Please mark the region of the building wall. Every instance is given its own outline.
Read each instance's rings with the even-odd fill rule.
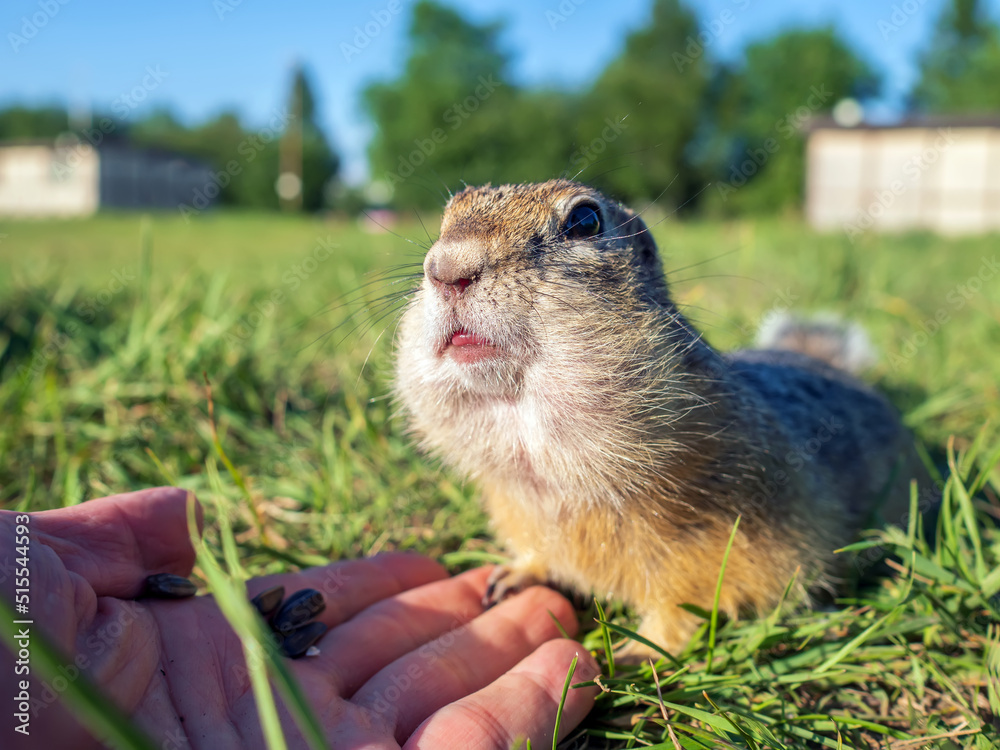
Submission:
[[[212,172],[199,163],[182,157],[134,150],[126,148],[102,148],[100,154],[100,180],[99,184],[100,204],[102,208],[123,209],[177,209],[181,203],[191,204],[196,191],[204,191],[207,185],[212,184]]]
[[[215,184],[211,170],[198,161],[173,154],[133,149],[125,146],[103,146],[97,149],[86,143],[70,140],[63,146],[15,144],[0,146],[0,216],[75,216],[92,214],[99,209],[177,209],[182,202],[190,204],[198,191],[205,192],[206,186]]]
[[[806,212],[811,225],[823,229],[841,229],[850,233],[868,230],[887,231],[922,228],[953,234],[1000,230],[1000,127],[908,128],[817,129],[810,134],[807,147]]]
[[[0,147],[0,215],[17,216],[70,216],[91,214],[97,210],[99,199],[99,166],[97,151],[88,144],[74,144],[63,149],[44,145],[21,145]]]

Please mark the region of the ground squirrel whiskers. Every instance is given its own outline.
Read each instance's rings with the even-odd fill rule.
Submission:
[[[908,434],[890,404],[850,374],[796,351],[751,350],[720,354],[706,343],[673,303],[651,234],[637,214],[587,187],[564,179],[539,184],[467,188],[448,201],[438,239],[426,255],[423,281],[402,317],[397,344],[396,393],[419,440],[454,469],[478,483],[500,540],[515,554],[512,564],[497,569],[489,596],[492,600],[533,582],[550,581],[626,601],[642,616],[641,634],[671,650],[682,647],[699,620],[678,604],[710,608],[725,547],[737,516],[741,519],[725,575],[719,607],[730,616],[773,608],[794,576],[799,596],[838,577],[833,551],[849,542],[879,508],[885,518],[898,521],[907,513],[910,477],[925,478]]]

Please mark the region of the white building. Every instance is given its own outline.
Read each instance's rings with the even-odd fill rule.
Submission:
[[[180,203],[190,203],[194,192],[213,182],[212,172],[206,165],[192,158],[160,151],[136,149],[129,146],[105,143],[96,147],[73,136],[55,141],[9,142],[0,144],[0,215],[29,217],[76,216],[92,214],[100,209],[176,209]]]
[[[866,230],[891,231],[921,228],[951,234],[1000,231],[1000,118],[936,117],[905,122],[896,126],[874,126],[840,127],[831,120],[814,121],[808,134],[806,169],[806,215],[813,226],[822,229],[840,229],[852,236]]]

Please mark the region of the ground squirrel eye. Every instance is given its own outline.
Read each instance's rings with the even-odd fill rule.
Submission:
[[[567,218],[564,231],[567,237],[574,238],[582,238],[593,237],[600,233],[602,229],[600,215],[596,207],[586,203],[575,206]]]

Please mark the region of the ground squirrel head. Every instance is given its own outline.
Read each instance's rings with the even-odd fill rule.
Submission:
[[[423,279],[402,318],[397,343],[396,393],[422,441],[469,475],[482,475],[514,466],[520,477],[529,464],[533,475],[579,476],[579,463],[592,451],[610,458],[642,447],[645,420],[673,408],[670,373],[678,368],[671,353],[690,347],[693,337],[670,300],[656,248],[646,225],[634,212],[586,186],[562,179],[539,184],[469,188],[454,196],[445,207],[440,236],[426,254]],[[545,441],[559,443],[547,463]]]
[[[427,352],[442,358],[442,369],[476,389],[517,388],[522,371],[550,346],[560,346],[580,323],[590,328],[609,306],[612,314],[630,314],[670,303],[655,245],[645,224],[632,211],[581,184],[560,180],[537,184],[468,188],[454,196],[446,206],[439,236],[424,260],[424,278],[409,317],[421,317],[421,332],[407,325],[405,335],[421,337]]]
[[[467,188],[452,198],[446,206],[439,238],[428,254],[424,266],[426,276],[439,290],[461,293],[475,282],[481,290],[517,275],[528,275],[522,283],[563,275],[580,279],[593,274],[602,275],[610,282],[630,283],[647,296],[666,291],[658,286],[662,273],[654,243],[643,221],[626,207],[581,184],[561,179],[544,183]]]

